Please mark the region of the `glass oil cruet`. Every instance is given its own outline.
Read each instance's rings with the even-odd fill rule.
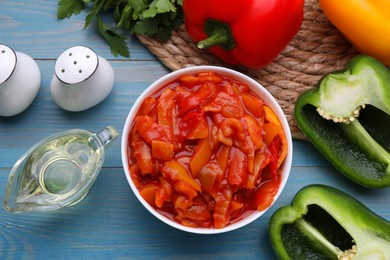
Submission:
[[[73,205],[81,201],[87,194],[95,180],[103,164],[106,149],[118,135],[117,131],[111,126],[107,126],[98,133],[94,133],[80,129],[74,129],[59,133],[44,139],[28,150],[15,164],[10,174],[6,190],[4,201],[4,208],[11,212],[42,211],[49,211]]]

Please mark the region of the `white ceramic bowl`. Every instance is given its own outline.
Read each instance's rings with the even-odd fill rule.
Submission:
[[[292,160],[292,141],[290,129],[288,123],[284,114],[277,102],[267,90],[257,82],[242,73],[227,68],[212,66],[196,66],[178,70],[168,74],[156,81],[143,92],[136,101],[129,113],[124,126],[121,144],[121,151],[122,161],[126,177],[132,190],[138,199],[148,211],[160,220],[169,225],[180,230],[193,233],[202,234],[212,234],[221,233],[234,230],[242,227],[252,222],[265,213],[268,209],[261,211],[257,211],[234,223],[228,225],[221,229],[211,228],[193,228],[182,225],[164,216],[155,209],[143,199],[130,176],[129,172],[127,151],[128,143],[128,136],[133,124],[134,119],[143,101],[158,90],[183,75],[190,74],[194,74],[204,72],[212,72],[227,76],[237,80],[245,84],[269,106],[277,115],[282,125],[288,144],[288,152],[282,166],[282,180],[278,191],[274,198],[274,203],[282,192],[289,176]]]

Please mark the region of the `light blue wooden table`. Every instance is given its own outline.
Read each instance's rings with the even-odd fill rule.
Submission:
[[[390,189],[375,190],[363,188],[345,178],[330,166],[324,158],[307,142],[294,140],[293,166],[287,185],[280,198],[265,215],[248,226],[235,231],[218,235],[196,235],[176,230],[153,217],[137,200],[130,188],[125,177],[121,162],[119,137],[107,152],[104,167],[86,199],[76,206],[49,213],[33,214],[12,214],[0,207],[0,259],[200,259],[275,259],[274,254],[268,239],[268,221],[275,210],[281,206],[289,204],[297,191],[306,185],[316,183],[331,185],[354,196],[378,214],[390,221]],[[150,52],[133,37],[128,40],[131,52],[131,59],[112,56],[107,46],[92,28],[84,31],[84,16],[80,15],[61,21],[56,19],[57,1],[29,0],[0,0],[0,44],[5,44],[17,51],[26,53],[36,59],[42,74],[42,83],[37,98],[27,110],[18,116],[7,118],[0,117],[0,199],[3,200],[9,173],[16,160],[30,147],[47,136],[62,131],[74,128],[82,128],[96,132],[108,124],[116,127],[121,134],[125,119],[135,100],[148,85],[169,72]],[[97,106],[83,112],[72,113],[64,111],[55,104],[50,94],[49,87],[54,71],[55,60],[64,50],[77,45],[89,46],[99,55],[109,60],[115,71],[116,79],[113,91],[108,98]]]

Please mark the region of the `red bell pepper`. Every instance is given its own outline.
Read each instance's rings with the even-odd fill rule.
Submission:
[[[208,48],[212,53],[226,62],[232,64],[240,64],[252,68],[258,68],[266,66],[274,60],[277,56],[287,45],[297,33],[302,23],[303,17],[303,10],[304,0],[191,0],[183,0],[183,7],[185,18],[185,25],[187,32],[192,39],[198,42],[198,48]]]

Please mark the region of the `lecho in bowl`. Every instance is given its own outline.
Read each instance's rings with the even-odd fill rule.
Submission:
[[[183,69],[173,72],[161,78],[148,87],[137,100],[129,113],[124,126],[122,141],[122,160],[127,180],[139,201],[156,217],[167,224],[181,230],[194,233],[209,234],[226,232],[245,226],[260,217],[274,202],[283,190],[290,172],[292,157],[292,143],[290,131],[285,115],[274,98],[259,83],[236,71],[221,67],[207,66],[198,66]]]

